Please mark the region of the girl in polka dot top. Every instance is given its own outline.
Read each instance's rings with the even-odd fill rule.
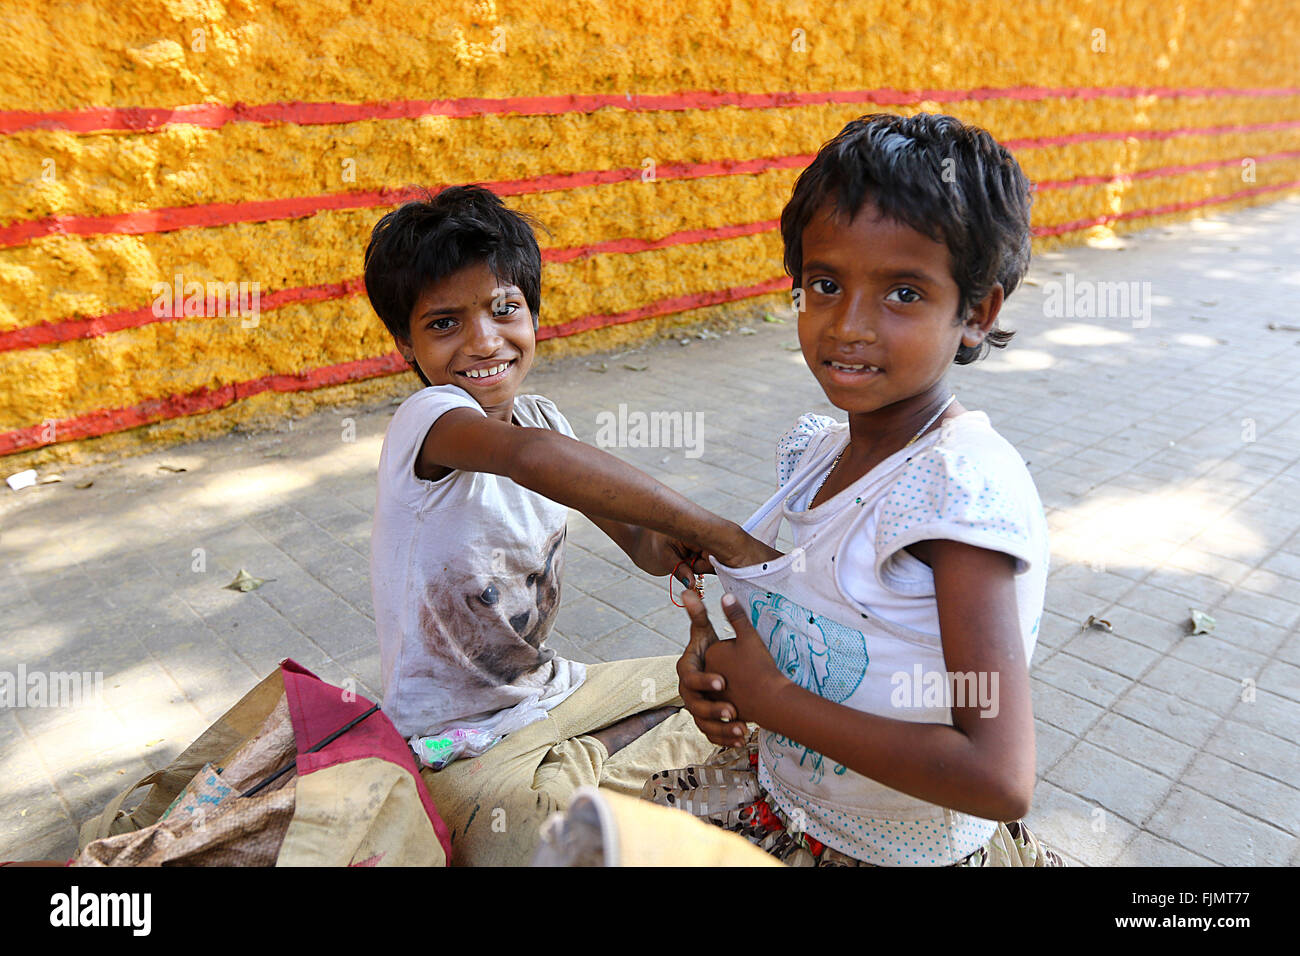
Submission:
[[[740,569],[715,564],[726,592],[722,605],[735,639],[718,639],[700,600],[689,590],[683,597],[692,619],[692,642],[678,664],[682,695],[699,728],[722,749],[708,764],[717,772],[664,771],[648,781],[645,796],[704,815],[792,863],[917,866],[1060,863],[1019,821],[1029,808],[1035,782],[1034,729],[1027,670],[1042,609],[1049,551],[1042,507],[1023,460],[981,414],[957,403],[945,378],[950,365],[971,363],[1012,336],[997,327],[998,313],[1028,267],[1030,187],[1014,158],[986,132],[946,116],[873,114],[849,123],[802,173],[781,218],[786,268],[793,279],[799,341],[809,370],[848,423],[805,414],[777,446],[779,490],[744,527],[773,547],[785,521],[795,546],[782,557]]]

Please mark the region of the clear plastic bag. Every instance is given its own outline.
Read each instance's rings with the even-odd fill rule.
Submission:
[[[487,726],[481,728],[471,726],[447,727],[431,735],[410,737],[408,741],[421,765],[436,771],[463,757],[476,757],[482,755],[506,735],[528,725],[545,716],[549,708],[540,703],[538,695],[533,695],[514,706],[495,715]]]

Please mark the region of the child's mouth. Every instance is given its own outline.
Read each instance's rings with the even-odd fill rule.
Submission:
[[[860,382],[882,373],[883,369],[864,363],[854,364],[829,360],[822,364],[829,370],[833,380],[838,382],[851,383]]]
[[[477,386],[492,385],[503,379],[515,364],[517,360],[509,360],[504,362],[499,362],[492,365],[455,373]]]

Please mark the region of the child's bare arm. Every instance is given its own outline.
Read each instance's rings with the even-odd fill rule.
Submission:
[[[427,432],[415,469],[419,477],[439,478],[449,469],[484,472],[505,476],[519,484],[560,503],[576,508],[604,526],[610,523],[649,529],[699,550],[713,553],[725,564],[737,566],[753,562],[757,544],[772,556],[779,553],[760,545],[736,524],[712,513],[612,455],[551,430],[511,425],[461,407],[444,413]],[[625,534],[631,557],[648,556],[654,543],[642,538],[639,528]]]
[[[781,672],[737,603],[724,598],[724,608],[738,639],[709,646],[706,671],[722,676],[727,690],[717,697],[733,704],[741,718],[787,737],[885,785],[939,805],[989,819],[1015,821],[1027,812],[1035,783],[1034,734],[1027,668],[1018,622],[1012,559],[1004,554],[951,541],[925,542],[924,555],[933,568],[946,667],[952,672],[976,672],[999,676],[989,716],[982,716],[977,702],[953,709],[954,726],[909,722],[863,713],[825,699],[792,683]],[[733,745],[741,740],[739,727],[715,724],[712,729]],[[704,613],[703,606],[687,598],[693,621]]]
[[[594,523],[622,549],[639,569],[654,575],[670,575],[682,562],[690,566],[690,571],[685,571],[679,576],[684,583],[690,582],[690,573],[703,573],[706,566],[709,574],[714,570],[694,549],[659,532],[633,524],[592,515],[588,515]]]

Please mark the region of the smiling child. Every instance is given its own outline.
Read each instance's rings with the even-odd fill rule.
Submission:
[[[760,540],[774,544],[783,519],[790,524],[794,551],[741,568],[718,561],[725,613],[737,639],[718,642],[701,603],[687,591],[693,638],[678,667],[683,695],[701,730],[725,748],[708,762],[709,772],[665,771],[646,784],[648,798],[695,811],[793,864],[917,866],[1056,865],[1061,861],[1022,825],[1035,785],[1034,728],[1027,671],[1043,607],[1049,550],[1043,508],[1024,461],[981,412],[964,409],[946,380],[951,364],[967,364],[1011,337],[996,325],[1003,301],[1018,285],[1030,261],[1030,185],[1013,157],[986,132],[947,116],[874,114],[849,123],[800,176],[781,218],[786,267],[804,300],[797,331],[805,361],[830,402],[847,414],[847,422],[806,414],[777,444],[778,491],[744,526]]]
[[[389,426],[381,453],[371,551],[372,592],[380,647],[385,711],[430,768],[423,775],[452,836],[455,863],[522,864],[530,858],[540,822],[579,786],[596,784],[635,793],[670,754],[698,760],[712,748],[680,708],[672,657],[584,665],[563,659],[544,644],[560,603],[567,507],[581,510],[645,572],[668,576],[684,558],[693,568],[705,550],[739,563],[775,554],[731,522],[718,518],[618,459],[576,440],[566,419],[546,397],[519,393],[535,355],[540,299],[541,254],[530,223],[483,187],[463,186],[402,206],[376,224],[365,256],[367,296],[425,387],[402,402]]]

